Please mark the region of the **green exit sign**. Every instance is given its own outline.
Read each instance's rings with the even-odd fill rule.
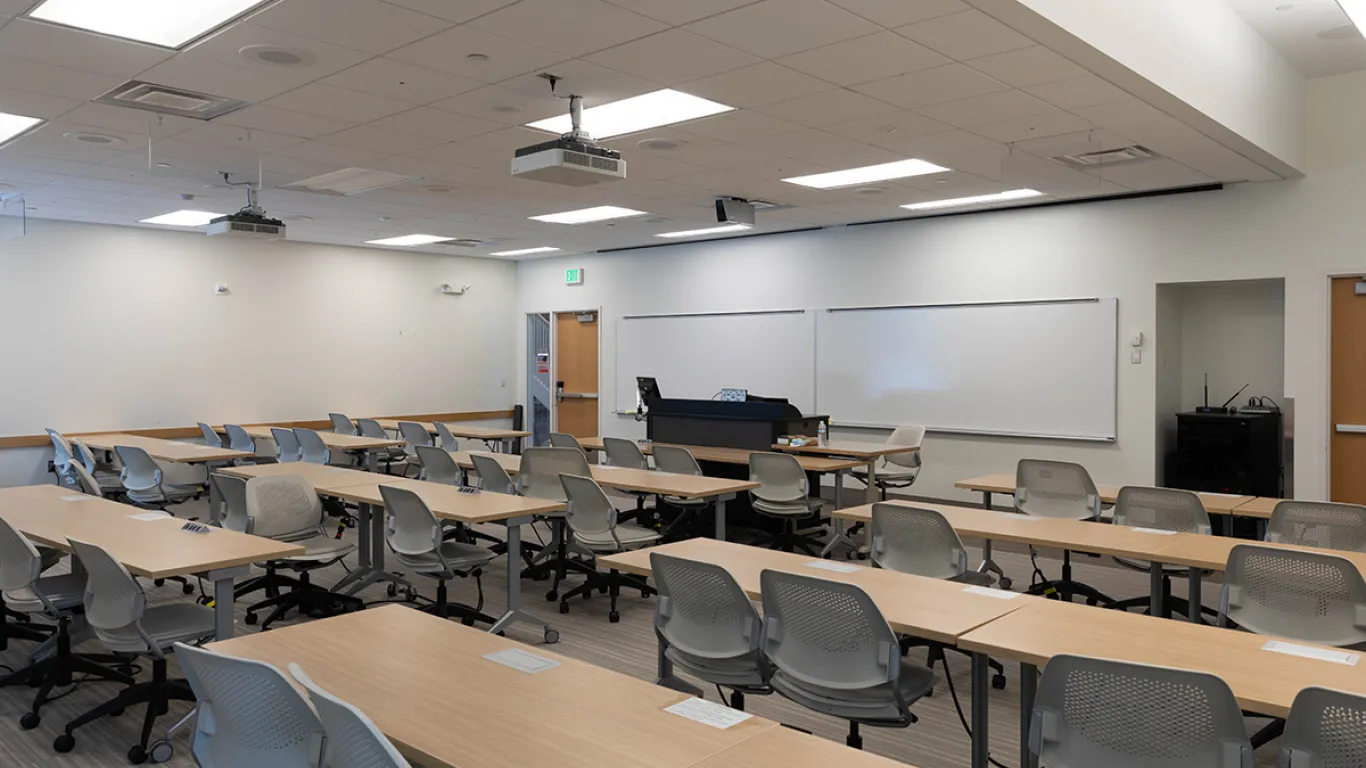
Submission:
[[[567,268],[564,276],[566,285],[581,285],[584,281],[583,268]]]

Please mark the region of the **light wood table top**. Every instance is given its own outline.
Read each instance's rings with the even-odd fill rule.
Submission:
[[[814,444],[799,446],[773,444],[773,449],[777,451],[814,455],[833,456],[846,456],[867,459],[871,459],[894,454],[917,452],[921,449],[917,446],[897,445],[884,442],[876,442],[837,440],[828,440],[824,446]]]
[[[1018,593],[1013,599],[1002,599],[965,592],[965,584],[842,563],[711,539],[691,539],[684,541],[598,558],[599,568],[610,568],[645,576],[651,574],[650,555],[654,552],[717,565],[726,569],[753,600],[760,598],[760,573],[767,569],[856,584],[866,591],[896,631],[951,644],[962,634],[1039,599]],[[810,566],[813,561],[856,569],[845,573]]]
[[[283,671],[291,661],[299,664],[325,690],[360,707],[411,761],[428,766],[510,768],[553,765],[562,768],[689,768],[778,725],[758,716],[724,730],[663,711],[690,696],[615,672],[400,606],[386,606],[215,643],[208,647],[218,652],[271,663]],[[485,659],[484,655],[514,648],[559,662],[558,666],[532,675]],[[359,654],[338,654],[341,647],[366,649]]]
[[[758,487],[758,483],[745,480],[679,474],[590,464],[590,469],[595,480],[602,485],[622,490],[665,495],[691,499],[712,497],[746,491]],[[510,476],[516,476],[520,469],[520,455],[477,452],[481,455],[495,459]],[[466,469],[474,469],[470,452],[458,451],[450,453],[457,465]]]
[[[405,478],[371,474],[371,482],[366,485],[329,486],[326,490],[319,488],[319,492],[353,502],[383,506],[382,485],[408,489],[418,494],[437,517],[467,523],[483,523],[564,511],[567,505],[556,501],[484,491],[476,493],[461,493],[459,487]]]
[[[1285,499],[1266,497],[1245,497],[1245,501],[1234,509],[1234,515],[1265,519],[1269,519],[1276,505]]]
[[[1296,694],[1305,687],[1322,686],[1366,695],[1366,662],[1350,666],[1263,650],[1268,637],[1245,632],[1049,600],[1038,600],[964,635],[959,641],[959,648],[986,653],[1001,661],[1022,661],[1042,668],[1049,659],[1061,654],[1073,654],[1207,672],[1218,676],[1229,685],[1243,709],[1271,716],[1285,717]]]
[[[696,764],[693,768],[911,768],[905,764],[864,751],[851,749],[835,741],[818,737],[788,728],[780,727],[764,730],[742,742]]]
[[[460,425],[462,424],[445,422],[446,426],[453,436],[460,438],[488,440],[513,439],[532,436],[531,432],[519,430]],[[384,429],[398,432],[400,420],[392,419],[376,419],[377,423]],[[431,434],[436,434],[435,422],[414,422],[421,425]]]
[[[122,433],[104,433],[79,437],[86,446],[97,449],[112,451],[118,445],[143,448],[152,458],[175,463],[197,463],[232,460],[253,457],[252,453],[224,448],[219,448],[193,443],[140,436]]]
[[[359,470],[301,462],[281,462],[276,463],[225,467],[217,471],[222,474],[248,479],[256,477],[270,477],[294,475],[305,477],[320,493],[327,489],[358,485],[367,485],[376,483],[376,474]]]
[[[1235,546],[1245,545],[1311,552],[1335,556],[1350,560],[1361,572],[1366,573],[1366,552],[1353,552],[1238,539],[1229,537],[1203,536],[1187,534],[1163,537],[1169,540],[1154,559],[1170,565],[1195,567],[1208,570],[1221,571],[1225,569],[1230,552]]]
[[[1006,473],[996,473],[954,482],[954,487],[977,492],[985,492],[1014,494],[1016,487],[1015,475]],[[1196,492],[1207,512],[1213,514],[1231,514],[1244,515],[1243,510],[1248,502],[1253,501],[1253,497],[1241,495],[1203,492]],[[1111,504],[1117,502],[1120,486],[1108,485],[1097,485],[1102,503]]]
[[[147,511],[52,485],[40,485],[0,489],[0,516],[35,542],[67,551],[71,549],[67,539],[75,538],[101,547],[136,575],[148,578],[161,578],[199,573],[302,554],[301,546],[216,528],[206,535],[182,531],[185,520],[169,517],[152,520],[138,520],[133,517]]]
[[[404,445],[405,441],[401,439],[385,438],[376,438],[341,434],[326,430],[316,430],[322,441],[329,449],[348,451],[355,451]],[[262,439],[273,439],[272,425],[243,426],[244,431],[253,438]],[[222,426],[213,426],[214,431],[223,431]]]
[[[684,445],[673,445],[688,450],[699,461],[748,465],[751,453],[762,452],[748,449],[710,446]],[[799,455],[797,459],[804,471],[822,473],[841,471],[865,465],[866,461]],[[586,438],[579,441],[586,451],[604,451],[605,447],[601,438]],[[637,446],[645,454],[651,454],[655,444],[637,442]]]

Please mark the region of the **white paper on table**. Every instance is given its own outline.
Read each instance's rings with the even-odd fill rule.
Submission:
[[[841,573],[853,573],[861,570],[861,566],[848,565],[827,560],[815,560],[804,564],[808,567]]]
[[[1265,650],[1305,658],[1320,660],[1347,666],[1355,666],[1360,658],[1358,654],[1343,651],[1321,648],[1293,643],[1272,640],[1264,644],[1261,649]]]
[[[1226,493],[1204,492],[1199,492],[1199,495],[1215,497],[1232,498],[1241,498],[1243,494]]]
[[[59,498],[65,502],[81,502],[89,500],[95,497],[89,495],[79,494],[72,495],[66,495]]]
[[[751,714],[698,698],[690,698],[666,708],[665,711],[720,729],[726,729],[751,718]]]
[[[171,515],[164,512],[154,511],[127,516],[131,519],[142,521],[154,521],[171,517]]]
[[[997,512],[998,515],[1005,518],[1017,521],[1026,522],[1035,522],[1042,518],[1034,517],[1026,514],[1006,511],[1008,512]]]
[[[1135,532],[1145,533],[1159,535],[1175,535],[1179,532],[1143,527],[1134,527],[1130,529]]]
[[[1011,600],[1019,597],[1022,594],[1007,590],[996,589],[980,586],[969,586],[962,591],[966,593],[1004,600]]]
[[[560,662],[518,648],[512,648],[488,654],[482,658],[528,674],[534,674],[560,666]]]

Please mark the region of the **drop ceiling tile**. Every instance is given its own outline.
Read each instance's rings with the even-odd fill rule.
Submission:
[[[896,28],[896,32],[956,60],[962,61],[1035,45],[1034,41],[977,10],[967,10]]]
[[[671,129],[665,128],[652,130],[605,142],[604,145],[622,152],[630,167],[630,163],[643,157],[654,157],[712,168],[730,168],[760,161],[773,156],[751,147],[717,141]],[[672,150],[655,150],[638,144],[646,138],[672,140],[678,144]]]
[[[0,112],[47,119],[54,118],[77,107],[81,102],[75,99],[64,98],[8,88],[0,88]]]
[[[192,46],[188,51],[196,56],[265,72],[282,74],[298,80],[310,80],[331,74],[371,58],[372,54],[252,23],[240,23],[228,27]],[[241,54],[243,47],[261,45],[283,48],[299,54],[304,61],[294,65],[273,64]]]
[[[876,99],[845,89],[834,89],[810,95],[762,106],[756,109],[772,116],[811,127],[821,127],[835,123],[898,112],[897,108]]]
[[[450,0],[385,0],[385,2],[432,16],[455,22],[464,22],[512,4],[519,0],[461,0],[457,3]]]
[[[919,114],[956,127],[967,127],[1057,112],[1056,108],[1021,91],[1009,90],[995,93],[952,101],[920,108],[916,110]]]
[[[169,57],[173,52],[166,49],[90,33],[79,30],[18,18],[0,28],[0,50],[9,56],[113,76],[131,77]]]
[[[214,165],[227,164],[221,170],[239,172],[249,170],[255,175],[260,154],[253,151],[210,144],[185,141],[177,137],[154,142],[153,155],[156,159],[173,161],[180,160],[206,165]]]
[[[557,92],[562,95],[571,93],[584,95],[583,104],[585,108],[650,92],[660,89],[661,85],[638,77],[594,64],[583,59],[576,59],[562,62],[542,70],[563,79],[557,85]],[[545,79],[534,74],[526,74],[503,81],[499,87],[520,92],[552,103],[556,101],[551,95],[549,84]],[[563,100],[559,102],[561,112],[568,112],[568,102]]]
[[[281,74],[267,73],[245,65],[237,66],[187,53],[181,53],[141,74],[137,79],[156,84],[250,102],[262,101],[303,85],[304,81]]]
[[[17,169],[0,164],[0,182],[16,185],[25,185],[33,187],[45,185],[63,178],[62,174]]]
[[[1081,154],[1129,146],[1136,142],[1102,127],[1078,132],[1016,142],[1012,147],[1017,151],[1028,153],[1044,159],[1056,157]]]
[[[1043,84],[1025,87],[1023,90],[1055,106],[1066,110],[1130,100],[1132,98],[1128,93],[1093,74],[1087,74],[1079,77]]]
[[[970,9],[970,5],[960,0],[831,0],[829,1],[889,29]]]
[[[262,154],[266,154],[304,141],[300,136],[275,133],[258,129],[241,127],[215,121],[177,135],[182,140],[248,150]]]
[[[109,133],[118,143],[99,145],[88,144],[65,138],[63,134],[85,132],[91,129],[64,122],[50,122],[5,145],[8,152],[97,164],[112,160],[125,152],[130,145],[135,145],[136,137],[131,138]]]
[[[1088,121],[1070,113],[1061,111],[1054,111],[1049,113],[972,126],[971,132],[997,142],[1012,143],[1045,137],[1070,134],[1092,127]]]
[[[282,30],[313,39],[375,54],[382,54],[426,37],[451,26],[452,22],[375,0],[287,0],[270,7],[250,18],[253,24]]]
[[[732,47],[771,59],[873,33],[880,30],[876,25],[824,0],[763,0],[757,3],[690,24],[687,30]]]
[[[378,128],[369,125],[352,128],[325,137],[325,142],[392,154],[404,154],[436,146],[443,143],[443,139]]]
[[[858,142],[815,129],[801,131],[747,142],[743,145],[760,151],[792,158],[809,160],[838,168],[849,168],[895,161],[905,159],[892,151]]]
[[[1025,48],[970,60],[963,63],[996,79],[1018,88],[1069,79],[1087,74],[1083,68],[1058,54],[1042,46]]]
[[[352,124],[366,123],[411,109],[413,105],[409,103],[381,97],[366,93],[318,83],[311,83],[265,102],[264,106],[282,109],[327,118]]]
[[[523,1],[468,22],[471,26],[543,49],[555,51],[572,56],[581,56],[664,30],[667,25],[598,0],[521,0]]]
[[[451,141],[500,129],[503,125],[495,122],[426,107],[419,107],[412,110],[388,117],[371,123],[370,127],[382,130],[390,130]]]
[[[430,105],[435,108],[509,125],[521,125],[554,116],[567,113],[567,102],[550,98],[548,93],[530,94],[499,86],[487,86]]]
[[[855,90],[886,102],[909,109],[917,109],[935,104],[1009,90],[1009,86],[975,71],[961,64],[953,64],[868,82],[854,86]]]
[[[563,61],[568,57],[564,54],[538,48],[463,24],[392,52],[390,58],[448,73],[484,83],[495,83],[517,75],[535,71]],[[487,56],[487,60],[475,60],[468,58],[473,53]]]
[[[422,149],[412,153],[412,157],[477,168],[496,167],[510,173],[511,161],[516,149],[544,141],[546,133],[518,127],[509,127],[497,131]]]
[[[778,63],[834,83],[847,86],[952,63],[948,58],[908,39],[887,30],[873,34],[810,50],[782,58]]]
[[[253,129],[257,129],[306,138],[315,138],[353,127],[354,123],[305,113],[292,111],[264,105],[252,105],[219,118],[213,122]]]
[[[908,111],[901,111],[833,124],[822,128],[828,132],[868,144],[881,145],[890,142],[904,141],[905,138],[953,130],[952,127]]]
[[[11,89],[36,93],[60,98],[84,101],[95,98],[124,82],[122,78],[8,56],[0,54],[0,89]]]
[[[969,173],[979,177],[999,180],[1008,150],[1006,145],[961,130],[905,138],[894,145],[890,141],[885,145],[909,157],[919,158],[953,170]]]
[[[86,170],[96,167],[95,164],[40,156],[28,155],[9,149],[0,149],[0,167],[20,171],[31,171],[65,175],[82,175]]]
[[[760,58],[681,29],[674,29],[591,54],[585,57],[589,61],[621,72],[628,73],[665,85],[673,85],[758,63]]]
[[[757,0],[688,0],[684,3],[677,0],[607,0],[614,5],[672,25],[682,25],[705,17],[712,16],[755,2]]]
[[[1168,189],[1212,183],[1215,179],[1170,159],[1159,159],[1143,162],[1109,167],[1095,172],[1098,177],[1134,190],[1145,190]]]
[[[629,176],[640,180],[673,179],[684,175],[701,172],[708,169],[704,166],[686,163],[644,153],[635,153],[631,158],[627,158]]]
[[[481,84],[476,81],[383,57],[378,57],[325,78],[321,83],[418,105],[424,105],[479,88]]]
[[[804,129],[802,125],[781,120],[751,109],[738,109],[732,111],[690,122],[677,128],[680,132],[702,136],[722,141],[735,143]]]
[[[393,152],[374,151],[351,146],[322,142],[317,140],[312,140],[289,146],[272,153],[272,157],[282,157],[331,165],[336,169],[348,167],[370,167]]]
[[[829,89],[830,83],[770,62],[763,63],[686,83],[679,89],[688,93],[740,108],[758,106],[810,94]]]

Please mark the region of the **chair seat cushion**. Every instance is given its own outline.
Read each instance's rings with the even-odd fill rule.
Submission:
[[[710,507],[713,503],[712,499],[702,498],[693,498],[687,499],[668,495],[661,497],[666,504],[677,507],[690,508],[703,508]]]
[[[452,540],[442,542],[439,555],[435,552],[418,555],[395,553],[396,559],[410,569],[428,575],[437,575],[449,572],[465,572],[483,565],[493,560],[497,556],[490,551],[481,547]],[[446,570],[441,567],[444,559]]]
[[[876,477],[879,482],[888,481],[912,481],[916,479],[920,471],[918,468],[903,467],[899,465],[891,464],[877,467]],[[860,465],[849,470],[851,475],[861,480],[866,478],[868,473],[867,465]]]
[[[355,551],[356,545],[324,535],[316,535],[300,540],[287,541],[289,543],[304,546],[305,552],[301,555],[297,555],[282,559],[282,562],[297,561],[313,564],[333,562]]]
[[[897,705],[893,684],[889,683],[859,690],[851,690],[824,688],[795,680],[779,670],[772,678],[771,685],[781,694],[806,707],[832,716],[863,722],[884,722],[901,723],[909,720]],[[897,685],[908,707],[931,690],[935,682],[932,670],[918,664],[903,663]]]
[[[60,611],[82,606],[86,583],[86,577],[82,574],[66,574],[38,579],[33,586],[18,590],[5,591],[3,595],[6,607],[22,613],[39,613],[44,611],[45,607],[38,595],[39,591]]]
[[[822,501],[808,499],[789,502],[779,502],[763,500],[756,497],[752,499],[752,507],[758,512],[772,516],[787,517],[804,517],[820,510],[822,506]]]
[[[214,609],[190,603],[178,602],[146,608],[142,620],[142,627],[157,649],[168,650],[175,642],[192,642],[210,636],[214,633]],[[127,653],[146,653],[152,650],[132,626],[110,631],[96,628],[95,632],[100,641],[112,651]]]
[[[708,683],[730,687],[745,687],[756,688],[768,684],[758,662],[758,652],[749,653],[739,657],[727,659],[704,659],[682,653],[677,648],[670,646],[665,649],[665,656],[679,669]]]
[[[614,529],[616,536],[615,540],[611,533],[591,534],[582,534],[576,531],[574,535],[576,542],[594,551],[616,551],[621,548],[629,548],[647,545],[659,541],[662,537],[660,533],[640,526],[629,524],[618,524]],[[616,543],[620,540],[620,546]]]

